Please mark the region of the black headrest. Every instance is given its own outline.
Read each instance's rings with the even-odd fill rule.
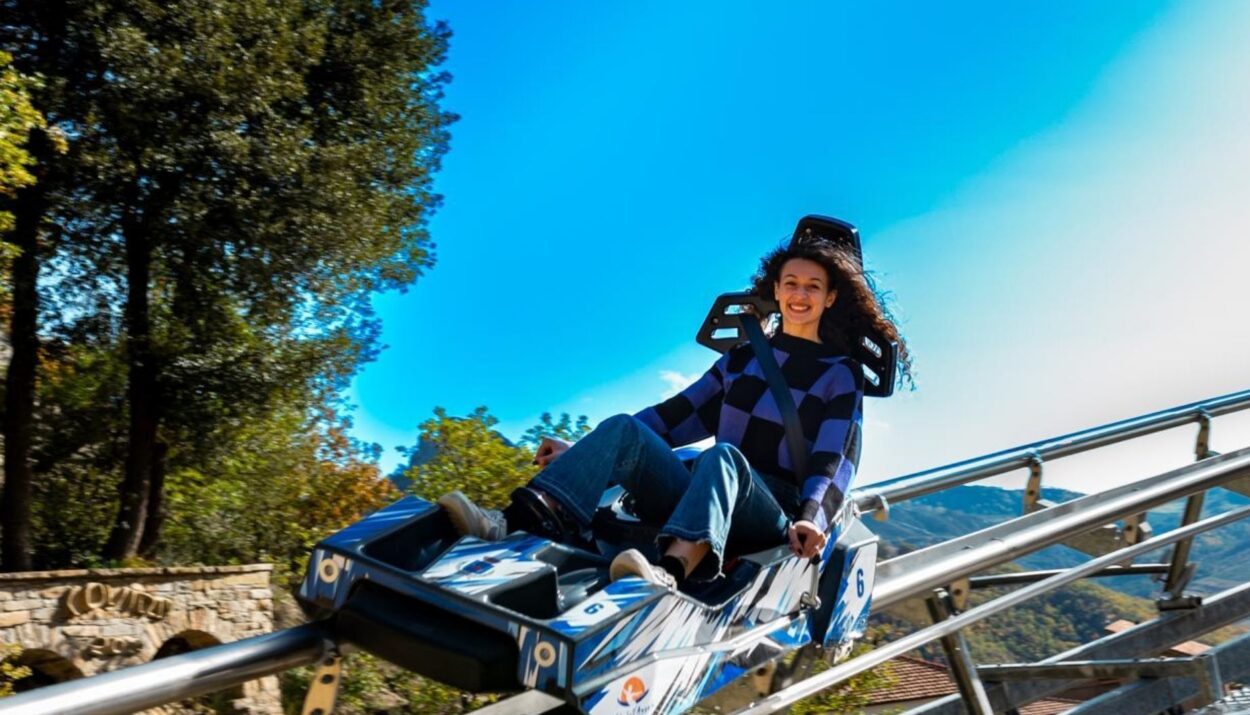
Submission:
[[[858,230],[854,225],[836,218],[812,214],[803,217],[798,223],[793,234],[790,244],[791,248],[805,241],[820,240],[848,246],[852,249],[854,255],[862,268],[863,263],[861,243]]]

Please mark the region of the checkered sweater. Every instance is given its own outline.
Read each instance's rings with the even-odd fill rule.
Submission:
[[[864,378],[860,364],[822,344],[779,333],[769,341],[795,403],[809,450],[808,475],[795,475],[783,421],[763,373],[748,343],[732,348],[698,380],[676,396],[634,415],[674,447],[695,442],[710,436],[738,447],[757,471],[794,480],[800,487],[802,503],[796,520],[809,520],[827,530],[841,504],[858,464]]]

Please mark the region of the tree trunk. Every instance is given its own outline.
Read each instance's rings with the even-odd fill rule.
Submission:
[[[0,528],[3,537],[0,558],[5,571],[31,570],[32,545],[30,539],[32,476],[29,460],[38,353],[37,318],[39,306],[37,279],[39,268],[38,245],[39,231],[46,208],[46,189],[41,182],[18,191],[15,203],[15,225],[7,240],[19,250],[12,267],[12,313],[9,338],[12,351],[6,375],[5,409],[3,422],[5,487],[0,502]]]
[[[130,214],[123,222],[127,277],[127,293],[124,315],[127,337],[128,384],[127,397],[129,406],[128,449],[123,479],[119,489],[120,509],[104,552],[105,558],[116,560],[131,558],[137,554],[148,514],[158,421],[157,368],[151,345],[151,322],[149,296],[152,256],[146,221],[135,219],[138,212],[138,182],[127,202]]]
[[[163,491],[167,461],[168,445],[162,441],[157,441],[154,447],[153,459],[146,522],[139,545],[139,554],[145,558],[151,558],[158,547],[166,514],[163,496]]]

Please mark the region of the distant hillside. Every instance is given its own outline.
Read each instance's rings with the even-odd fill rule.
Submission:
[[[1156,611],[1151,599],[1157,596],[1161,585],[1145,576],[1085,581],[1033,600],[970,628],[966,634],[974,657],[981,663],[1021,662],[1037,660],[1105,635],[1104,626],[1120,617],[1137,622],[1154,617]],[[887,522],[868,521],[870,528],[880,535],[885,551],[905,552],[975,531],[1022,514],[1023,491],[966,485],[895,506]],[[1234,585],[1238,554],[1250,546],[1250,523],[1242,522],[1207,535],[1195,543],[1194,556],[1201,564],[1191,592],[1211,593]],[[1057,568],[1081,563],[1089,557],[1066,547],[1054,546],[994,571]],[[1157,534],[1179,525],[1183,502],[1150,512],[1150,521]],[[1208,496],[1206,513],[1214,513],[1250,503],[1250,499],[1221,490]],[[1066,501],[1083,495],[1060,489],[1044,489],[1043,498],[1056,502]],[[900,625],[900,616],[880,613],[875,618],[880,623]],[[1004,590],[974,593],[973,603],[981,602]],[[924,657],[940,657],[940,647],[931,646],[923,650]],[[1164,561],[1168,555],[1165,551],[1142,561]],[[1225,628],[1212,642],[1228,637],[1233,631]]]
[[[1106,635],[1105,627],[1114,620],[1123,619],[1140,622],[1155,616],[1154,605],[1148,600],[1127,595],[1090,583],[1078,583],[1031,600],[968,628],[965,632],[972,654],[978,663],[1004,663],[1036,661]],[[875,623],[909,630],[916,626],[929,624],[922,612],[892,609],[887,612],[873,613]],[[973,606],[1007,592],[1008,588],[973,592]],[[942,648],[936,643],[920,649],[921,657],[942,661]],[[1013,566],[1005,570],[1019,570]]]
[[[880,535],[884,546],[897,551],[909,551],[975,531],[1020,515],[1023,507],[1023,491],[980,486],[963,486],[893,506],[887,522],[869,521],[870,528]],[[1196,541],[1192,557],[1200,564],[1190,591],[1202,594],[1218,592],[1235,584],[1243,551],[1250,546],[1250,519],[1204,534]],[[1088,557],[1067,547],[1054,546],[1021,559],[1018,565],[1029,570],[1067,567],[1085,561]],[[1149,577],[1139,576],[1098,580],[1099,584],[1131,595],[1154,597],[1161,587]],[[1150,511],[1149,520],[1156,534],[1177,528],[1185,502],[1181,501]],[[1207,497],[1204,516],[1250,504],[1250,498],[1223,490],[1213,490]],[[1043,489],[1043,498],[1056,502],[1064,502],[1084,495],[1061,489]],[[1143,561],[1163,561],[1170,555],[1165,551],[1147,556]]]

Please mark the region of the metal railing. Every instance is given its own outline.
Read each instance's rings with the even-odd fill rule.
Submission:
[[[732,715],[762,715],[776,712],[792,704],[931,642],[960,631],[966,627],[1027,600],[1078,580],[1107,567],[1229,523],[1250,517],[1250,506],[1203,520],[1092,560],[1039,582],[1034,583],[896,640],[771,695],[752,706],[738,711]]]
[[[1212,487],[1250,478],[1250,448],[1217,456],[1138,482],[1042,509],[986,529],[879,563],[873,602],[877,609],[912,597],[927,597],[952,582],[1041,549],[1070,537],[1182,497],[1194,498]],[[333,656],[335,645],[322,625],[313,624],[193,652],[118,671],[43,688],[0,701],[0,713],[113,715],[144,709],[219,690]],[[862,511],[884,510],[897,503],[1053,459],[1194,422],[1203,423],[1197,456],[1203,457],[1210,418],[1250,408],[1250,389],[1137,417],[879,483],[853,495]],[[1175,531],[1127,546],[1073,568],[1031,581],[1017,591],[946,619],[772,695],[743,713],[770,713],[926,643],[958,634],[964,627],[1042,593],[1084,577],[1103,573],[1130,559],[1171,544],[1186,544],[1194,535],[1250,515],[1250,507],[1193,523],[1188,519]],[[986,712],[985,691],[981,691],[973,709]]]
[[[1244,410],[1250,408],[1250,389],[1206,400],[1179,406],[962,461],[880,482],[856,491],[855,498],[860,510],[865,513],[887,509],[894,504],[1027,467],[1036,460],[1052,460],[1199,421]]]
[[[961,578],[1016,559],[1062,541],[1073,534],[1089,530],[1113,521],[1250,475],[1250,448],[1246,448],[1113,489],[1073,500],[879,563],[873,595],[873,608],[886,607],[904,599],[921,595]]]
[[[123,715],[220,690],[318,661],[331,653],[333,644],[322,623],[313,623],[157,660],[145,664],[41,688],[0,700],[0,712],[27,715]]]
[[[873,595],[873,608],[884,608],[909,598],[928,597],[932,612],[941,616],[941,606],[933,607],[961,579],[1121,519],[1136,518],[1149,509],[1187,496],[1181,527],[1165,535],[1130,544],[1071,569],[1062,570],[1004,596],[930,626],[781,691],[740,713],[754,715],[778,710],[926,643],[942,639],[961,693],[942,700],[951,712],[989,713],[994,711],[975,665],[952,639],[966,626],[1060,585],[1099,573],[1163,546],[1174,544],[1165,587],[1173,598],[1159,603],[1200,608],[1201,600],[1180,597],[1194,569],[1188,562],[1190,546],[1200,524],[1204,530],[1245,517],[1246,508],[1198,522],[1205,493],[1211,487],[1250,483],[1250,447],[1221,456],[1208,448],[1212,418],[1250,408],[1250,391],[1244,391],[1136,417],[874,484],[854,496],[861,511],[888,511],[891,505],[1026,467],[1031,470],[1030,488],[1040,492],[1040,465],[1048,461],[1192,423],[1200,424],[1195,450],[1198,462],[1161,475],[1038,510],[1015,519],[879,563]],[[1231,671],[1245,676],[1243,646],[1226,649],[1225,660],[1233,661]],[[1142,688],[1124,688],[1125,696],[1141,697]],[[1206,682],[1201,689],[1209,700],[1214,688]],[[1154,696],[1165,688],[1157,685],[1149,691]],[[1029,701],[1011,700],[1012,708]],[[1193,668],[1176,662],[1175,669]],[[1157,573],[1161,564],[1149,568]]]

